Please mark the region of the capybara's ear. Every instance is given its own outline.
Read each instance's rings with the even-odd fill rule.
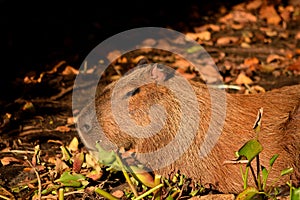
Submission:
[[[148,64],[149,62],[147,58],[143,57],[137,62],[137,66],[142,65]]]
[[[175,70],[169,67],[165,66],[161,64],[156,63],[154,64],[153,65],[151,71],[151,78],[155,80],[156,81],[161,82],[166,81],[175,75]]]

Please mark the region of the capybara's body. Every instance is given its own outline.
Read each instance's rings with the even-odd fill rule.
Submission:
[[[133,148],[139,153],[157,152],[167,146],[171,150],[161,153],[162,157],[156,156],[149,160],[141,154],[140,161],[146,165],[159,166],[161,163],[162,169],[156,168],[156,172],[166,176],[178,170],[185,175],[199,181],[203,184],[211,184],[219,191],[228,193],[236,193],[242,191],[243,187],[242,176],[240,172],[240,167],[245,168],[245,164],[224,164],[225,161],[235,160],[235,154],[247,141],[256,137],[253,126],[256,120],[259,109],[263,107],[262,125],[258,137],[263,147],[260,157],[260,164],[269,169],[269,160],[275,153],[279,155],[268,178],[270,183],[280,175],[280,171],[289,167],[294,167],[294,173],[290,176],[282,177],[276,185],[285,184],[287,180],[293,179],[294,183],[299,183],[300,173],[300,85],[290,86],[259,94],[242,95],[234,94],[226,94],[216,89],[212,89],[201,83],[190,81],[189,84],[194,92],[193,94],[178,81],[177,76],[170,77],[165,81],[179,89],[174,92],[166,86],[154,82],[142,85],[135,84],[135,72],[124,77],[122,86],[112,83],[99,93],[95,101],[96,115],[91,115],[90,110],[94,107],[90,105],[84,108],[78,119],[78,123],[82,140],[92,150],[97,140],[102,141],[105,136],[109,141],[119,147]],[[150,134],[143,138],[136,137],[126,133],[137,126],[128,126],[125,129],[119,126],[124,122],[126,127],[127,121],[150,132],[156,125],[150,124],[157,121],[163,125],[155,134]],[[126,101],[127,109],[125,117],[116,118],[116,110],[122,112],[122,104],[112,103],[112,98],[115,94],[119,100],[117,102]],[[185,127],[184,134],[179,133],[181,125]],[[153,105],[161,105],[164,109],[159,108],[153,110]],[[250,185],[254,185],[252,176],[249,172]],[[116,86],[122,88],[113,93]],[[176,92],[181,92],[183,96],[176,96]],[[174,162],[169,163],[170,158],[174,158]],[[179,138],[175,138],[178,134],[182,134]],[[183,148],[184,152],[178,151]],[[188,119],[182,121],[183,117]],[[197,104],[193,100],[194,96]],[[179,100],[184,97],[184,101]],[[99,127],[94,125],[99,123]],[[191,132],[195,132],[194,136]],[[256,165],[252,166],[256,169]]]

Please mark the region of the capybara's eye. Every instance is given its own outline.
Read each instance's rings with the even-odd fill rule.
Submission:
[[[136,88],[128,92],[125,96],[125,98],[127,98],[135,95],[140,92],[140,88]]]
[[[87,133],[91,130],[92,126],[88,123],[84,123],[86,124],[83,124],[81,128],[83,132]]]

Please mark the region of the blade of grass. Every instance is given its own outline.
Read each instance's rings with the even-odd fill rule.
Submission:
[[[105,198],[111,200],[119,200],[119,199],[107,192],[99,188],[97,188],[96,187],[95,192],[99,194]]]
[[[132,191],[135,197],[138,197],[138,194],[131,180],[130,179],[129,174],[128,174],[124,165],[118,154],[116,152],[116,159],[120,166],[122,170],[124,176]]]
[[[157,190],[162,187],[163,187],[163,184],[162,183],[152,188],[146,192],[134,199],[135,200],[139,200],[149,195]]]
[[[64,189],[62,188],[59,189],[58,198],[60,200],[64,200]]]

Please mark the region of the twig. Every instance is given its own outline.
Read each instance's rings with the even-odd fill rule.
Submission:
[[[139,196],[138,195],[138,194],[131,180],[130,179],[130,178],[121,159],[117,153],[116,154],[116,159],[119,165],[120,165],[124,176],[132,191],[135,197]]]
[[[184,190],[185,190],[186,187],[187,189],[188,183],[185,182],[180,190],[180,191],[176,199],[177,200],[179,200],[180,199],[182,195]]]
[[[249,163],[249,167],[253,176],[255,184],[257,187],[258,188],[259,187],[258,182],[256,178],[256,176],[253,168]]]
[[[38,171],[36,169],[28,159],[26,158],[27,163],[32,167],[36,175],[38,183],[38,199],[41,200],[41,196],[42,186],[40,177]]]
[[[0,198],[2,199],[9,200],[11,199],[0,194]]]
[[[74,191],[70,192],[64,193],[64,196],[66,196],[74,194],[83,194],[86,192],[80,191]]]
[[[164,186],[165,185],[161,183],[161,184],[158,185],[152,188],[138,197],[133,200],[139,200],[149,195],[154,192],[160,188]]]
[[[4,188],[5,187],[0,186],[0,187],[2,191],[4,190],[5,194],[6,192],[8,196],[9,194],[12,198],[13,196],[13,199],[15,199],[13,194]],[[11,198],[4,196],[3,192],[1,195],[0,193],[0,199],[11,200],[13,200]]]
[[[85,192],[83,191],[74,191],[70,192],[64,193],[64,196],[66,196],[74,194],[85,194]],[[57,199],[58,197],[58,195],[53,196],[49,197],[50,196],[44,196],[40,198],[42,199]]]
[[[46,130],[38,129],[34,129],[36,130],[31,130],[25,131],[20,133],[19,136],[21,137],[33,134],[46,132],[50,132],[52,130]]]
[[[248,164],[248,160],[226,160],[222,163],[225,164]]]
[[[51,97],[49,98],[52,100],[57,100],[58,99],[67,93],[71,91],[72,91],[73,87],[73,85],[67,88],[63,88],[60,92],[59,94],[58,92],[58,94]]]
[[[218,48],[212,47],[204,47],[205,50],[209,52],[219,52],[221,51],[226,53],[235,54],[251,53],[260,54],[272,54],[285,55],[286,52],[279,49],[266,48],[260,47],[245,48],[227,47],[222,47]]]
[[[34,154],[34,151],[24,150],[7,150],[9,151],[0,152],[0,154],[10,153],[23,154]]]

